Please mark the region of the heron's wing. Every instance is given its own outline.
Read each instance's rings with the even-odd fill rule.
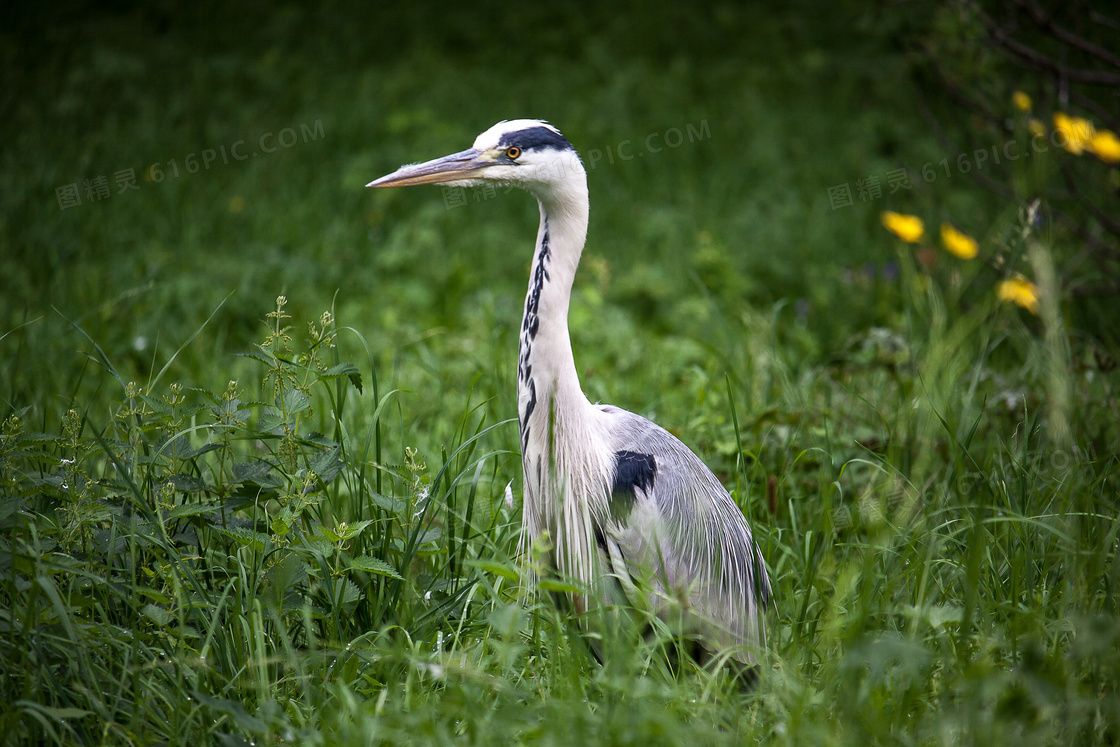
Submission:
[[[708,467],[676,437],[646,419],[615,407],[599,406],[606,418],[615,460],[609,515],[598,521],[597,540],[617,576],[643,574],[670,597],[686,596],[697,617],[700,632],[722,644],[742,647],[740,658],[754,662],[751,652],[760,650],[764,639],[760,612],[767,604],[772,591],[763,559],[743,514]]]

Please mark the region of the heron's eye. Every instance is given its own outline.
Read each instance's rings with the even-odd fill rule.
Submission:
[[[506,151],[506,156],[512,160],[516,160],[520,156],[522,152],[520,148],[516,146],[511,146]]]

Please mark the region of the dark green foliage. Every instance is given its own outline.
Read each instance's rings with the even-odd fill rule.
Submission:
[[[1106,226],[1063,185],[1068,170],[1099,205],[1115,205],[1115,171],[1088,156],[1055,151],[1033,172],[983,170],[1002,190],[956,168],[958,155],[1027,127],[1008,97],[1025,89],[1047,113],[1061,101],[1046,75],[1010,75],[971,4],[897,3],[876,7],[796,2],[759,6],[307,6],[156,5],[0,11],[0,159],[10,183],[0,194],[0,733],[15,743],[182,743],[929,744],[1115,744],[1120,738],[1118,375]],[[571,334],[587,394],[650,416],[692,445],[728,487],[756,530],[774,582],[767,662],[756,688],[744,694],[724,672],[697,668],[658,621],[596,609],[579,617],[562,602],[571,584],[539,567],[540,545],[518,558],[521,483],[513,389],[516,338],[537,214],[525,195],[419,189],[369,195],[361,185],[401,164],[459,150],[499,118],[549,117],[584,154],[592,196],[591,234],[572,302]],[[969,117],[934,85],[939,69],[998,112],[994,122]],[[1038,281],[1039,314],[997,300],[995,287],[1016,271]],[[903,247],[879,225],[883,208],[923,216],[928,237]],[[979,257],[960,261],[935,246],[941,220],[979,239]],[[880,176],[884,195],[832,209],[828,188]],[[915,187],[890,194],[885,173],[906,167]],[[1103,6],[1060,22],[1099,42],[1081,20],[1111,13]],[[111,197],[89,201],[83,180],[106,176]],[[57,187],[77,183],[82,205],[61,209]],[[541,573],[535,593],[522,593],[524,561]],[[1018,3],[980,8],[1005,25]],[[138,188],[120,191],[114,173],[133,168]],[[1024,38],[1056,54],[1035,25]],[[1115,116],[1115,101],[1076,89]]]
[[[511,532],[511,518],[493,478],[505,455],[476,448],[492,430],[468,414],[462,425],[473,428],[434,478],[410,448],[402,465],[383,464],[378,457],[383,426],[377,415],[365,431],[347,434],[349,399],[362,389],[358,368],[337,360],[334,322],[329,312],[311,327],[306,351],[293,355],[281,297],[264,344],[251,356],[262,363],[261,400],[248,401],[236,380],[222,394],[170,384],[163,393],[150,393],[129,382],[110,422],[98,423],[73,408],[66,413],[60,437],[28,431],[25,411],[10,415],[3,425],[4,510],[3,594],[5,731],[64,739],[95,734],[113,740],[175,741],[186,734],[228,731],[262,735],[296,728],[281,707],[314,707],[337,668],[363,678],[382,647],[394,650],[414,639],[429,640],[448,625],[473,636],[480,623],[464,615],[467,596],[478,584],[478,563],[493,565],[494,545]]]

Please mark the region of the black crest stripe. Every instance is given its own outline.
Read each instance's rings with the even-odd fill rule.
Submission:
[[[499,140],[498,146],[502,148],[513,146],[519,147],[523,150],[541,150],[548,149],[561,151],[566,150],[574,150],[573,146],[560,134],[547,127],[537,126],[506,133]]]

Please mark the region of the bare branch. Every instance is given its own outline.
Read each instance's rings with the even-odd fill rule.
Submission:
[[[1108,71],[1071,68],[1059,63],[1034,49],[1012,38],[990,19],[984,20],[992,39],[1011,54],[1019,57],[1034,68],[1052,73],[1062,79],[1109,86],[1120,86],[1120,73],[1113,73]]]
[[[1089,14],[1089,18],[1094,22],[1118,31],[1120,31],[1120,22],[1104,15],[1098,11],[1092,10]]]
[[[1034,22],[1057,38],[1115,67],[1120,68],[1120,58],[1101,47],[1057,25],[1038,8],[1024,0],[1011,0],[1014,4],[1024,11]]]
[[[1092,113],[1096,117],[1110,129],[1115,130],[1120,129],[1120,120],[1112,113],[1091,98],[1074,93],[1071,93],[1070,99],[1072,103],[1081,108]]]
[[[1064,180],[1070,192],[1093,216],[1104,229],[1115,235],[1120,236],[1120,223],[1098,207],[1089,198],[1077,185],[1077,181],[1066,163],[1061,163],[1061,170]]]

